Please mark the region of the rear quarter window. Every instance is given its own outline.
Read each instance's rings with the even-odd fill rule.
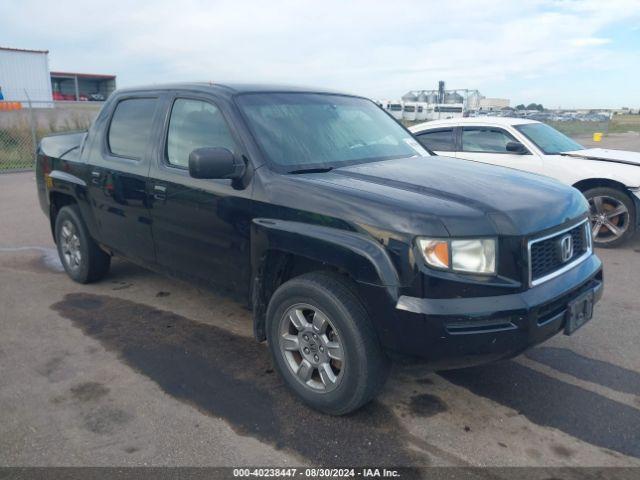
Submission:
[[[455,151],[454,131],[452,127],[447,129],[442,129],[427,131],[422,133],[416,134],[416,137],[422,145],[434,151]]]
[[[108,132],[108,144],[110,152],[115,155],[132,159],[142,159],[150,138],[152,124],[157,102],[157,98],[124,99],[118,103],[112,116]]]

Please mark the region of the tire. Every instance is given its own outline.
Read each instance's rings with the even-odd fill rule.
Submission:
[[[63,266],[70,279],[82,284],[94,282],[103,278],[108,272],[110,265],[111,257],[98,246],[90,236],[79,211],[78,205],[69,205],[62,208],[57,215],[55,223],[55,236],[58,253]]]
[[[582,192],[590,204],[590,218],[593,235],[593,242],[595,246],[607,248],[616,247],[624,243],[634,234],[636,227],[636,210],[633,200],[623,191],[615,188],[605,187],[598,187]],[[612,216],[616,211],[621,211],[618,215]]]
[[[359,408],[374,398],[382,388],[386,380],[389,362],[378,341],[375,331],[361,302],[348,282],[339,275],[321,272],[313,272],[292,279],[281,285],[273,295],[269,303],[266,316],[268,344],[275,366],[289,388],[312,408],[331,415],[344,415]],[[307,322],[307,326],[299,330],[291,319],[300,324],[300,313]],[[307,360],[306,368],[299,367]],[[303,339],[306,333],[310,341]],[[297,367],[300,377],[294,373]]]

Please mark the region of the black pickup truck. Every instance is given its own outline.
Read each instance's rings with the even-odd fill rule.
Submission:
[[[40,204],[48,217],[61,260],[70,278],[85,284],[106,276],[113,254],[152,269],[218,287],[247,303],[252,309],[256,340],[268,342],[275,365],[289,387],[311,406],[331,414],[349,413],[374,397],[383,384],[393,355],[421,357],[438,369],[461,367],[512,357],[558,333],[570,334],[588,320],[603,291],[602,263],[593,252],[586,202],[580,192],[550,179],[505,168],[432,155],[417,143],[411,134],[374,103],[358,96],[295,88],[251,85],[182,84],[118,91],[109,98],[87,133],[58,135],[42,139],[38,153],[37,182]]]

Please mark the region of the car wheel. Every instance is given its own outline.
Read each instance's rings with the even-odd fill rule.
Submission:
[[[57,215],[55,223],[55,238],[59,256],[65,270],[71,279],[79,283],[90,283],[101,279],[108,273],[111,257],[99,247],[89,235],[86,227],[82,219],[77,206],[69,205],[62,208]]]
[[[599,187],[585,191],[584,194],[589,203],[590,209],[589,219],[591,223],[594,246],[603,247],[614,247],[623,243],[634,234],[636,222],[636,215],[634,203],[625,192],[614,188],[604,187]]]
[[[388,360],[381,348],[373,327],[361,302],[347,281],[340,276],[321,272],[314,272],[289,280],[278,288],[271,298],[267,311],[267,336],[270,350],[276,367],[289,388],[313,408],[332,415],[342,415],[354,411],[372,399],[384,385],[388,370]]]

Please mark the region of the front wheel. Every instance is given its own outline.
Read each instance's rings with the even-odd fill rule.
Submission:
[[[590,209],[590,219],[594,245],[600,247],[615,247],[627,241],[634,234],[636,222],[636,215],[634,203],[626,193],[618,189],[606,187],[600,187],[586,190],[583,195],[588,199]]]
[[[342,415],[354,411],[372,399],[384,385],[388,368],[388,361],[380,346],[373,327],[361,302],[346,280],[337,275],[320,272],[315,272],[289,280],[278,288],[270,301],[267,313],[267,331],[269,347],[276,367],[289,388],[313,408],[334,415]]]

